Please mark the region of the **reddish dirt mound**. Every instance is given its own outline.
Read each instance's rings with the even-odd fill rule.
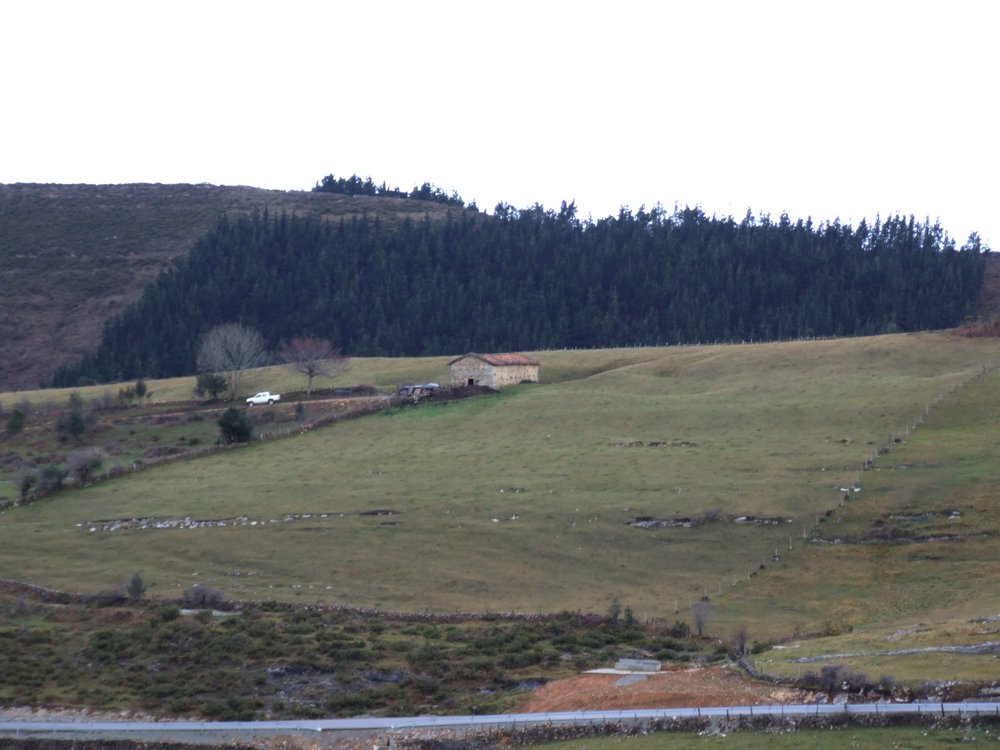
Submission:
[[[754,705],[799,702],[805,699],[803,692],[749,679],[734,670],[718,667],[677,669],[655,673],[634,682],[622,679],[628,675],[588,673],[549,683],[535,691],[517,710],[523,712],[538,712],[582,710]]]

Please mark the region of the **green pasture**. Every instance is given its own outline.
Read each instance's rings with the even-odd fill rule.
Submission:
[[[153,596],[169,596],[196,582],[215,586],[234,598],[336,603],[410,611],[548,612],[564,610],[605,612],[614,598],[642,620],[691,621],[691,604],[707,594],[711,611],[706,633],[725,638],[738,623],[748,623],[754,639],[893,621],[930,608],[945,615],[1000,605],[976,583],[997,579],[995,525],[987,514],[1000,469],[990,449],[1000,377],[989,369],[1000,357],[1000,342],[933,333],[773,344],[533,353],[542,365],[542,382],[468,400],[409,406],[278,440],[164,465],[80,490],[69,491],[0,514],[0,575],[69,590],[98,591],[118,586],[140,570]],[[962,541],[891,546],[816,544],[838,530],[866,530],[887,508],[965,508],[959,519],[932,518],[930,522],[963,523],[970,531]],[[402,381],[447,381],[447,358],[355,361],[335,384],[365,383],[387,388]],[[226,521],[209,527],[102,530],[108,520],[146,518]],[[304,378],[273,367],[247,377],[245,390],[302,388]],[[154,399],[189,398],[190,378],[150,383]],[[638,517],[704,519],[703,525],[640,529],[629,524]],[[861,465],[884,445],[892,447],[865,473]],[[741,516],[767,517],[772,524],[736,523]],[[843,487],[861,486],[842,507]]]
[[[454,357],[429,357],[425,358],[363,358],[351,359],[346,370],[339,372],[332,378],[315,378],[313,389],[361,385],[371,385],[383,390],[394,390],[396,386],[405,382],[447,382],[448,370],[447,364]],[[0,394],[0,404],[9,409],[24,401],[37,405],[64,403],[71,393],[78,393],[85,400],[117,396],[120,390],[135,383],[124,383],[68,388],[27,390]],[[307,380],[305,376],[282,365],[274,365],[243,373],[239,389],[240,400],[262,389],[285,394],[300,391],[305,392]],[[146,402],[152,404],[194,399],[195,376],[148,381],[150,394]]]
[[[902,681],[968,679],[996,679],[997,653],[969,654],[941,652],[937,647],[965,646],[1000,640],[1000,525],[996,513],[996,499],[1000,489],[1000,465],[995,448],[995,433],[1000,413],[998,373],[980,376],[938,403],[913,434],[878,458],[862,480],[864,491],[837,509],[819,531],[817,540],[793,569],[773,571],[754,588],[738,592],[729,603],[729,614],[764,625],[760,617],[754,618],[762,599],[774,603],[770,617],[787,622],[783,631],[814,635],[818,625],[807,613],[819,605],[827,610],[817,629],[831,633],[824,638],[795,639],[756,657],[762,671],[797,676],[830,665],[841,665],[876,678],[884,673]],[[886,543],[871,543],[872,535],[891,539]],[[804,663],[797,659],[815,656],[830,657]]]

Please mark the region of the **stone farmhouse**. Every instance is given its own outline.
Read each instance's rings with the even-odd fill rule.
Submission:
[[[538,382],[540,365],[538,361],[521,354],[480,354],[470,353],[449,362],[449,384],[453,386],[464,385],[480,385],[495,388],[526,382]]]

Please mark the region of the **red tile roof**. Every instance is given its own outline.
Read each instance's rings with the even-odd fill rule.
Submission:
[[[539,362],[524,355],[511,353],[497,354],[482,354],[470,353],[449,362],[450,365],[468,357],[473,357],[493,366],[539,366]]]

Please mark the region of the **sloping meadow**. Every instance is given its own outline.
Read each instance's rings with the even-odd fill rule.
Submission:
[[[699,600],[708,599],[703,627],[719,635],[739,621],[750,621],[758,634],[816,629],[833,619],[856,622],[886,614],[869,600],[870,557],[887,545],[833,544],[838,526],[862,537],[887,507],[909,507],[896,490],[917,498],[920,487],[882,482],[887,468],[948,416],[954,435],[984,416],[977,404],[997,402],[999,342],[934,333],[771,344],[533,353],[542,364],[542,382],[472,399],[409,406],[295,436],[163,466],[0,513],[0,575],[78,592],[115,589],[139,571],[154,596],[171,597],[197,582],[221,590],[227,598],[334,603],[401,611],[498,612],[608,611],[614,601],[640,619],[689,620]],[[925,475],[935,483],[933,508],[949,506],[957,493],[982,495],[997,475],[987,451],[978,451],[976,471]],[[937,459],[912,459],[942,465],[965,456],[958,448]],[[956,410],[956,398],[975,399]]]

